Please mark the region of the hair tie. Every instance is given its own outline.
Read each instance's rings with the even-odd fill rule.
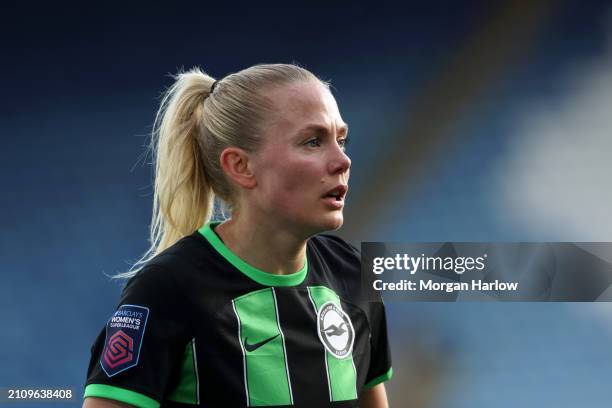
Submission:
[[[212,85],[210,89],[209,94],[212,94],[213,93],[215,88],[219,81],[217,80],[215,80]]]

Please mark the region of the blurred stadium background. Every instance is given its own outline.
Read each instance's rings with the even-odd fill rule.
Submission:
[[[612,4],[608,1],[442,1],[390,3],[340,1],[258,5],[188,3],[138,6],[132,3],[76,8],[52,4],[3,5],[1,32],[3,54],[1,111],[2,155],[0,176],[3,187],[0,253],[3,280],[0,289],[0,387],[71,387],[81,392],[93,339],[115,305],[121,288],[104,275],[123,271],[144,251],[151,211],[151,169],[140,160],[161,91],[172,82],[166,74],[198,64],[216,78],[259,62],[298,62],[332,83],[342,114],[351,127],[352,182],[343,236],[355,242],[366,241],[611,241],[612,164]],[[607,304],[531,303],[392,303],[387,304],[396,376],[387,386],[392,406],[437,408],[522,407],[603,407],[612,404],[612,308]]]

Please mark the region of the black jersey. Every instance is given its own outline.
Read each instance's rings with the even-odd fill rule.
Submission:
[[[358,295],[360,288],[360,256],[357,250],[339,238],[324,233],[308,240],[305,266],[300,271],[289,275],[273,275],[254,268],[240,259],[226,247],[214,231],[214,222],[179,241],[149,262],[124,288],[119,305],[95,341],[89,366],[84,397],[99,397],[117,400],[140,407],[183,407],[194,406],[217,407],[265,406],[354,407],[362,391],[390,378],[392,373],[383,302],[370,302]]]

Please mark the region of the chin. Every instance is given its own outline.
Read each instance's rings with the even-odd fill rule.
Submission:
[[[321,219],[320,228],[320,232],[331,231],[339,229],[343,224],[343,216],[342,212],[337,214],[331,214],[327,215]]]
[[[309,214],[305,217],[300,217],[299,221],[295,220],[294,222],[297,227],[305,233],[305,235],[309,237],[318,234],[339,229],[343,224],[343,214],[339,211],[334,213],[327,213],[313,217],[313,214]]]

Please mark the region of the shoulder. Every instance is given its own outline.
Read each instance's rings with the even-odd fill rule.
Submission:
[[[205,247],[198,241],[196,236],[193,234],[183,238],[150,260],[140,269],[138,273],[127,281],[125,285],[124,292],[137,290],[144,291],[161,295],[181,291],[182,282],[189,279],[189,275],[193,274],[197,269],[196,264],[198,259],[205,255]]]
[[[149,261],[147,265],[156,268],[160,268],[173,271],[180,270],[188,270],[193,269],[194,265],[203,259],[211,256],[210,247],[204,237],[197,231],[192,234],[184,237]]]
[[[338,260],[350,262],[355,262],[359,263],[361,259],[360,251],[356,247],[337,236],[325,233],[316,235],[311,238],[310,241],[313,247],[320,252],[337,259]]]
[[[206,239],[197,230],[191,234],[184,237],[149,261],[149,264],[154,267],[163,268],[167,270],[177,271],[179,270],[190,271],[197,267],[202,261],[207,261],[216,254]]]
[[[127,281],[123,289],[120,303],[149,304],[158,305],[172,303],[178,298],[180,290],[177,288],[175,275],[173,277],[173,272],[158,264],[148,263],[134,276]]]
[[[330,234],[318,234],[309,240],[310,251],[308,260],[309,264],[310,284],[318,284],[329,287],[333,290],[345,300],[353,302],[360,297],[361,273],[361,259],[359,250],[355,247],[341,238]]]
[[[364,282],[361,269],[361,253],[359,249],[350,243],[337,236],[330,234],[319,234],[309,239],[317,258],[321,259],[330,273],[326,275],[326,280],[331,283],[346,296],[344,299],[354,301],[358,299],[366,304],[372,302],[381,302],[382,300],[379,292],[372,290],[371,285],[364,286]],[[368,310],[370,305],[367,305],[363,307]]]

